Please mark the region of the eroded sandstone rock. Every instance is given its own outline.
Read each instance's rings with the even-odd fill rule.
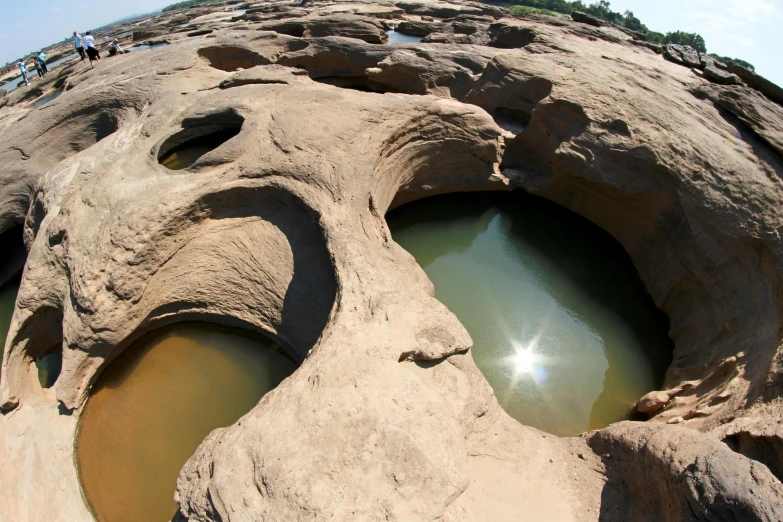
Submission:
[[[91,384],[113,358],[146,331],[181,320],[203,320],[240,326],[275,337],[303,365],[236,424],[213,432],[181,471],[176,491],[181,520],[510,520],[776,520],[780,518],[783,367],[781,300],[783,172],[783,112],[769,85],[740,76],[748,85],[716,85],[687,68],[712,67],[687,49],[669,48],[674,64],[612,29],[544,17],[511,16],[500,8],[475,3],[420,1],[389,5],[349,2],[295,6],[251,2],[243,19],[209,22],[205,39],[117,57],[90,70],[79,62],[60,69],[38,85],[42,94],[67,85],[67,92],[40,110],[32,107],[30,91],[11,92],[0,112],[0,241],[19,231],[16,262],[3,260],[0,277],[14,273],[29,250],[0,376],[0,457],[1,517],[10,520],[90,521],[73,462],[73,435]],[[560,439],[520,425],[502,411],[470,355],[471,339],[456,318],[433,297],[432,285],[411,257],[392,240],[383,218],[389,207],[440,192],[524,189],[559,203],[603,227],[624,245],[658,306],[669,315],[676,352],[661,389],[641,399],[636,408],[653,416],[647,424],[625,422],[580,437]],[[230,128],[233,137],[183,170],[170,171],[157,159],[177,143]],[[430,43],[382,45],[385,23],[413,22],[422,15],[440,17]],[[31,359],[56,345],[63,358],[63,372],[53,388],[43,390],[31,372]],[[155,15],[135,31],[157,30],[183,13]],[[184,41],[194,27],[174,26],[171,42]]]

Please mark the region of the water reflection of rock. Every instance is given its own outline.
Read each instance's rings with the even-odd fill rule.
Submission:
[[[458,316],[474,338],[473,357],[488,379],[505,411],[521,422],[558,435],[574,435],[628,418],[628,414],[639,397],[660,385],[673,348],[667,336],[668,320],[656,309],[623,249],[601,230],[577,216],[542,199],[518,192],[511,194],[471,194],[443,196],[411,203],[390,213],[388,220],[396,241],[414,254],[435,285],[437,296]]]

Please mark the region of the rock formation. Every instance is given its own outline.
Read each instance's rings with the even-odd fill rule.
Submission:
[[[783,111],[771,82],[736,71],[719,75],[685,49],[666,49],[669,60],[613,27],[532,15],[520,16],[489,5],[454,1],[358,2],[295,3],[251,2],[245,14],[189,26],[188,22],[230,5],[164,13],[109,35],[162,34],[172,45],[105,59],[92,69],[77,61],[0,100],[0,236],[3,248],[0,284],[25,267],[0,374],[0,488],[0,521],[91,521],[80,491],[72,447],[79,415],[100,372],[130,343],[152,329],[179,321],[200,320],[248,328],[275,338],[302,366],[235,425],[212,432],[181,471],[175,494],[182,521],[286,520],[779,520],[783,518],[783,282]],[[521,425],[504,414],[471,357],[471,338],[454,316],[433,297],[433,287],[415,261],[391,239],[383,214],[394,205],[442,192],[516,189],[541,195],[586,217],[611,233],[628,251],[654,300],[669,317],[676,350],[663,387],[639,402],[649,421],[617,423],[604,430],[561,439]],[[230,131],[236,135],[183,170],[170,171],[157,162],[163,153],[194,138]],[[41,389],[34,375],[33,359],[55,350],[64,367],[53,389]],[[428,37],[428,42],[386,46],[384,28],[396,26]],[[54,89],[65,89],[63,96],[39,109],[31,102]]]

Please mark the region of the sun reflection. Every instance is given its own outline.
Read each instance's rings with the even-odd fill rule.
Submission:
[[[503,359],[503,364],[512,370],[513,374],[510,384],[510,392],[515,388],[520,381],[530,379],[537,384],[542,384],[547,380],[549,373],[546,368],[547,362],[543,356],[536,351],[540,337],[539,334],[526,345],[515,341],[511,341],[514,352],[514,354]]]
[[[513,357],[513,365],[515,370],[515,374],[528,374],[533,372],[536,355],[530,348],[525,348],[518,351]]]

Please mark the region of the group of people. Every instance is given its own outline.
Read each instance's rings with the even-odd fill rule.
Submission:
[[[73,41],[75,49],[80,56],[82,61],[88,57],[92,67],[94,61],[99,61],[101,57],[99,52],[95,45],[95,41],[89,30],[83,37],[77,31],[73,31]],[[34,57],[33,64],[40,78],[44,76],[48,73],[46,62],[46,54],[41,50],[38,55]],[[18,65],[23,80],[26,86],[30,86],[28,65],[25,62],[24,58],[20,58]],[[110,43],[109,56],[125,53],[116,38]]]
[[[33,64],[39,77],[45,76],[48,72],[46,61],[46,54],[41,50],[33,59]],[[27,66],[23,58],[20,58],[18,65],[25,85],[29,86],[29,75]]]
[[[79,54],[83,62],[85,56],[89,58],[90,64],[92,67],[94,61],[100,61],[100,54],[98,50],[95,46],[94,38],[89,30],[83,37],[75,30],[73,33],[73,42],[76,50]],[[110,43],[109,55],[113,56],[117,54],[122,54],[125,52],[119,44],[116,38]]]

